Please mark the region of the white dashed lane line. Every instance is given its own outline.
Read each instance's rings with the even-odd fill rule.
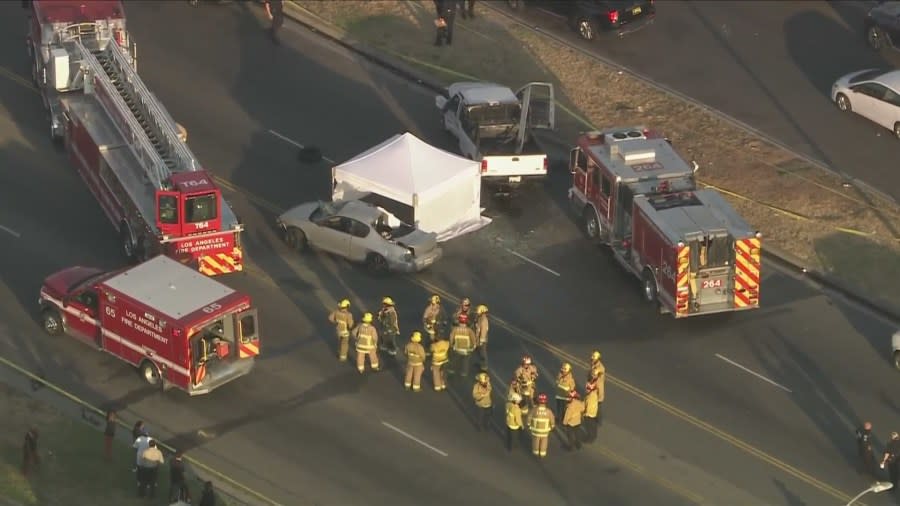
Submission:
[[[561,277],[560,273],[557,272],[531,259],[512,250],[508,248],[504,248],[507,252],[519,258],[524,261],[529,263],[545,271],[558,277]]]
[[[395,426],[387,422],[382,421],[382,424],[389,429],[415,442],[444,457],[448,457],[447,453],[410,434]]]
[[[715,356],[721,360],[746,372],[768,383],[789,393],[792,393],[792,390],[744,366],[737,363],[732,360],[727,358],[720,354],[716,353]]]
[[[21,237],[21,234],[14,230],[5,226],[1,225],[0,226],[0,230],[1,230],[13,236],[17,239]]]
[[[268,132],[272,135],[280,139],[301,149],[306,149],[306,146],[287,137],[273,130],[269,129]],[[336,164],[336,162],[328,157],[323,155],[322,159],[332,164]]]

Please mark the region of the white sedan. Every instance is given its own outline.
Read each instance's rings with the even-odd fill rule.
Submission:
[[[839,109],[847,112],[852,111],[892,131],[895,137],[900,138],[900,70],[869,69],[851,73],[839,78],[832,86],[831,97]]]

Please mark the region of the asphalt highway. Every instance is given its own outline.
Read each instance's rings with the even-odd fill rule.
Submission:
[[[477,233],[446,244],[446,258],[425,275],[378,280],[343,262],[320,255],[290,255],[271,228],[273,213],[299,202],[328,196],[330,164],[300,164],[296,147],[273,134],[318,147],[331,159],[341,161],[404,129],[444,148],[451,147],[435,121],[432,96],[288,23],[280,47],[265,39],[259,10],[241,5],[189,7],[184,3],[128,3],[129,25],[139,43],[141,74],[177,120],[188,128],[190,146],[216,175],[247,226],[248,273],[224,281],[253,295],[262,317],[263,355],[253,374],[202,398],[149,391],[128,367],[71,340],[46,338],[34,322],[34,301],[41,280],[49,271],[77,263],[113,267],[121,264],[114,232],[65,157],[50,146],[38,96],[6,72],[0,82],[0,147],[5,153],[0,204],[0,322],[0,335],[8,356],[95,402],[118,407],[144,419],[169,442],[282,504],[503,504],[838,504],[868,485],[854,468],[852,430],[863,418],[872,420],[879,435],[894,429],[899,407],[890,390],[897,380],[887,361],[891,326],[768,265],[763,286],[765,308],[756,312],[676,322],[654,314],[640,302],[637,283],[620,272],[603,252],[586,245],[559,202],[566,182],[558,178],[509,205],[488,204],[495,223]],[[521,447],[507,456],[498,433],[481,434],[473,430],[469,383],[456,384],[446,395],[405,393],[395,369],[363,378],[336,362],[325,315],[338,299],[350,297],[356,310],[373,309],[383,294],[398,301],[404,334],[411,329],[428,295],[434,291],[489,304],[495,317],[491,368],[495,390],[501,393],[522,353],[534,354],[547,392],[562,359],[575,359],[579,382],[585,372],[577,365],[599,346],[611,375],[600,442],[574,455],[563,452],[560,439],[553,439],[550,459],[536,464]],[[16,4],[4,4],[0,23],[7,40],[0,57],[2,68],[25,77]],[[884,495],[867,504],[892,504]]]
[[[888,51],[878,55],[866,45],[862,25],[866,11],[876,2],[856,1],[728,1],[661,1],[656,3],[657,15],[653,23],[623,37],[605,36],[590,42],[582,40],[560,20],[538,9],[527,9],[520,15],[528,24],[550,30],[569,41],[665,85],[744,122],[798,151],[874,186],[900,200],[900,177],[895,169],[900,146],[888,131],[856,115],[842,115],[829,99],[830,86],[837,77],[856,70],[875,67],[897,68],[900,63],[900,53]]]

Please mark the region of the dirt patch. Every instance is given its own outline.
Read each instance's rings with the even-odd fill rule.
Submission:
[[[102,434],[81,421],[72,419],[50,406],[35,400],[4,384],[0,384],[0,403],[3,407],[3,415],[0,419],[0,497],[14,505],[33,506],[65,506],[80,505],[103,506],[122,506],[156,504],[169,504],[165,500],[168,489],[168,467],[161,468],[156,500],[136,498],[135,475],[131,470],[134,464],[135,453],[131,447],[123,443],[114,444],[111,462],[104,460],[102,452]],[[21,474],[23,437],[30,426],[39,430],[40,470],[29,479]],[[191,491],[195,500],[199,499],[199,488],[195,486]],[[219,497],[219,504],[224,504]]]
[[[900,305],[900,287],[884,281],[886,272],[900,272],[900,208],[862,190],[844,185],[845,181],[722,120],[700,108],[670,96],[626,74],[606,66],[552,40],[525,29],[482,5],[477,20],[457,20],[453,47],[434,47],[434,10],[431,2],[395,1],[358,1],[324,2],[300,0],[294,3],[346,32],[350,38],[395,56],[447,83],[472,78],[503,83],[514,88],[530,81],[547,80],[555,83],[560,109],[559,133],[564,142],[571,143],[579,131],[612,126],[647,125],[667,133],[683,156],[700,162],[700,182],[721,190],[744,218],[763,233],[765,242],[804,261],[807,267],[829,273],[868,294],[877,288],[882,299]],[[856,246],[865,245],[867,261],[863,261]]]

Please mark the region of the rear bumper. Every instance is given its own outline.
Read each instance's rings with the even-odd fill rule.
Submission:
[[[524,185],[533,184],[546,180],[547,174],[542,172],[541,174],[525,175],[509,175],[499,176],[483,175],[481,178],[483,185],[488,188],[508,188],[513,189]]]
[[[393,271],[405,273],[412,273],[419,272],[428,268],[442,257],[443,253],[441,248],[437,248],[424,255],[415,257],[410,261],[401,261],[389,263],[389,267]]]
[[[655,9],[654,12],[644,15],[637,19],[621,25],[615,26],[607,25],[604,31],[609,35],[613,35],[618,37],[622,37],[634,32],[638,31],[654,23],[655,19]]]
[[[255,358],[244,358],[225,365],[219,363],[217,367],[210,366],[202,382],[198,385],[192,386],[188,392],[191,396],[208,394],[217,388],[227,383],[250,373],[255,365]]]

